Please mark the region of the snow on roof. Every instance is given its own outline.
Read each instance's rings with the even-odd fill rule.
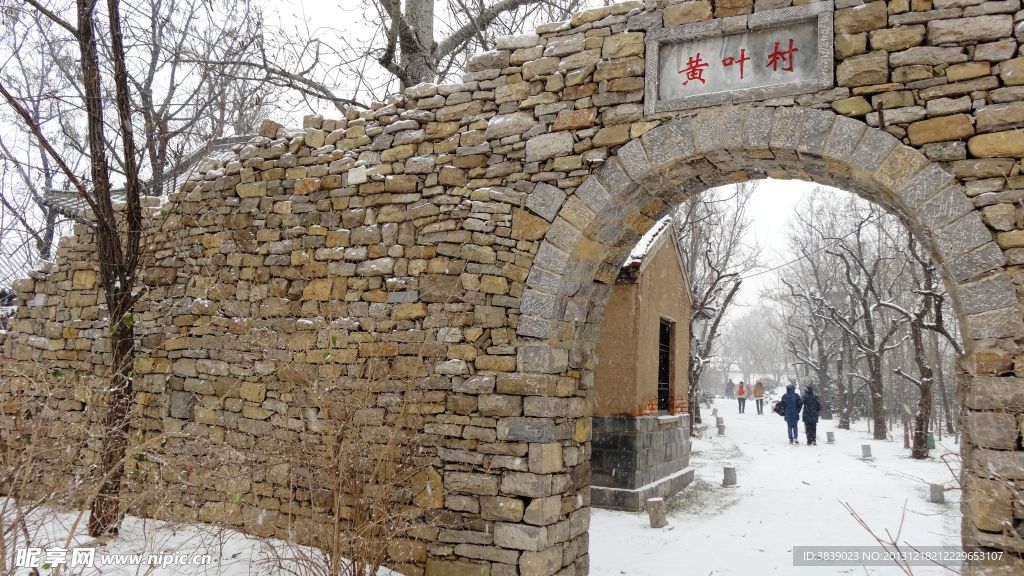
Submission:
[[[623,268],[635,266],[639,266],[644,258],[664,231],[670,228],[671,214],[659,220],[650,230],[648,230],[634,247],[625,261],[622,266]]]

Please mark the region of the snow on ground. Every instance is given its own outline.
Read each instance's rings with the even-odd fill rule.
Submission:
[[[87,513],[38,510],[30,515],[27,525],[34,534],[31,547],[25,547],[24,541],[8,542],[9,552],[0,551],[0,574],[27,575],[33,573],[26,567],[13,568],[31,548],[38,549],[38,561],[31,565],[39,568],[47,562],[47,554],[56,554],[55,558],[63,558],[63,564],[52,563],[39,569],[41,575],[108,576],[267,576],[287,573],[293,576],[314,576],[326,573],[324,557],[317,549],[293,545],[280,540],[254,538],[233,530],[208,524],[181,524],[129,516],[123,520],[119,536],[100,540],[89,537],[86,533]],[[14,514],[9,500],[0,497],[0,509],[5,512],[4,526],[9,526]],[[91,561],[82,562],[78,554],[83,550],[93,550]],[[395,576],[394,572],[381,568],[376,576]]]
[[[943,483],[949,488],[959,485],[939,456],[959,449],[951,442],[941,442],[928,461],[913,460],[903,446],[901,432],[894,442],[872,440],[862,419],[853,430],[835,430],[831,421],[819,422],[817,446],[806,446],[802,421],[799,426],[801,445],[788,445],[784,420],[771,412],[767,401],[764,415],[757,415],[753,400],[748,400],[746,414],[737,414],[736,400],[717,399],[714,405],[725,419],[726,437],[707,434],[693,441],[691,463],[696,471],[696,480],[669,503],[669,527],[657,530],[650,528],[646,515],[593,509],[590,527],[590,563],[592,576],[705,575],[755,575],[903,574],[897,567],[810,567],[793,565],[793,546],[878,546],[875,540],[842,505],[847,502],[876,533],[884,536],[886,529],[895,535],[907,506],[899,542],[914,546],[960,546],[959,491],[946,491],[946,504],[928,504],[928,482]],[[737,467],[738,487],[721,488],[723,466]],[[914,575],[950,574],[939,567],[915,566]],[[861,444],[872,444],[873,461],[860,460]],[[826,444],[826,431],[835,431],[836,444]]]
[[[818,446],[788,445],[783,418],[773,414],[767,401],[764,416],[757,416],[753,401],[748,401],[747,414],[737,415],[736,401],[719,399],[715,404],[726,423],[726,436],[706,435],[693,441],[691,463],[697,472],[695,481],[670,502],[669,527],[658,530],[650,529],[646,515],[592,509],[590,543],[591,576],[716,575],[761,575],[902,574],[897,568],[828,567],[793,567],[792,546],[867,546],[877,544],[842,505],[846,501],[878,534],[898,530],[905,505],[906,513],[900,542],[915,546],[959,545],[959,491],[948,491],[946,505],[927,503],[928,481],[956,486],[955,478],[938,456],[958,449],[951,443],[941,444],[931,460],[916,462],[902,446],[902,438],[894,442],[872,441],[861,420],[854,431],[835,430],[836,444],[826,444],[826,432],[834,429],[829,421],[820,423]],[[84,534],[85,514],[50,513],[29,523],[39,531],[33,546],[70,548],[96,546],[94,567],[60,572],[66,574],[127,576],[132,574],[237,576],[280,573],[279,556],[311,558],[309,549],[290,550],[283,542],[251,538],[234,531],[206,525],[185,525],[126,517],[120,536],[99,544]],[[154,568],[134,554],[176,555],[177,564]],[[737,466],[739,487],[721,488],[722,466]],[[179,564],[201,554],[211,555],[207,564],[192,566]],[[934,567],[914,567],[915,576],[949,573]],[[860,460],[860,445],[871,443],[875,459]],[[294,570],[297,562],[286,562]]]

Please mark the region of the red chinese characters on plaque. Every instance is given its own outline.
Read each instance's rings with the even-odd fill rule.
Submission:
[[[797,55],[800,51],[792,37],[787,37],[781,42],[776,40],[764,59],[763,66],[769,69],[771,73],[792,74],[796,71],[795,63]],[[704,75],[706,70],[713,66],[704,59],[700,50],[686,56],[686,65],[678,70],[682,86],[689,86],[692,81],[703,85],[707,83]],[[747,54],[746,46],[741,46],[737,54],[725,56],[719,60],[723,69],[738,69],[733,78],[741,81],[746,79],[746,64],[752,60]],[[730,72],[723,72],[728,81]],[[787,44],[789,48],[779,47]]]
[[[822,65],[817,19],[806,19],[789,25],[723,34],[697,34],[694,38],[683,36],[678,39],[671,37],[672,30],[664,31],[665,39],[658,43],[657,83],[651,87],[657,90],[657,107],[664,105],[668,109],[700,106],[731,101],[754,100],[772,97],[781,92],[794,93],[813,91],[824,82],[831,82],[831,50],[829,45],[827,67]]]

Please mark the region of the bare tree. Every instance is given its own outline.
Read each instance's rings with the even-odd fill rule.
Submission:
[[[476,51],[494,49],[496,37],[521,33],[541,23],[563,20],[585,6],[590,0],[479,0],[475,2],[423,0],[363,0],[360,6],[340,8],[355,24],[344,33],[311,25],[309,18],[298,24],[280,24],[254,44],[250,53],[218,60],[196,53],[194,59],[238,68],[238,77],[255,77],[278,86],[294,90],[311,101],[309,107],[318,108],[316,101],[325,101],[343,113],[350,107],[368,108],[373,101],[381,101],[398,90],[423,82],[444,82],[464,70],[467,58]]]
[[[742,276],[757,265],[757,248],[743,242],[750,224],[747,208],[751,197],[757,189],[757,181],[710,190],[684,203],[677,212],[674,225],[681,251],[684,269],[688,279],[692,304],[690,321],[689,392],[688,402],[694,421],[700,423],[699,385],[703,371],[712,357],[720,325],[725,317],[742,282]]]
[[[867,377],[854,373],[866,383],[871,393],[872,416],[874,423],[873,438],[888,439],[884,397],[883,360],[885,353],[903,344],[899,336],[903,319],[884,314],[879,304],[887,295],[892,293],[897,276],[888,270],[895,258],[879,249],[881,233],[876,221],[882,217],[881,208],[872,205],[865,211],[858,211],[853,233],[847,237],[833,239],[834,247],[825,251],[841,262],[846,291],[850,296],[852,306],[848,316],[835,306],[829,304],[826,318],[844,331],[863,356],[867,369]]]
[[[45,202],[46,191],[54,186],[57,168],[23,125],[8,114],[0,114],[8,128],[0,134],[0,172],[2,176],[0,188],[0,243],[3,255],[0,265],[0,284],[9,284],[37,262],[51,258],[58,233],[59,213]],[[66,84],[60,74],[57,60],[65,55],[52,50],[32,35],[20,33],[19,21],[32,17],[24,14],[22,19],[9,12],[0,17],[0,25],[4,31],[2,43],[7,60],[0,71],[0,78],[19,99],[35,124],[45,126],[60,122],[64,106],[53,94],[66,90]],[[70,165],[78,167],[73,153],[67,155]]]
[[[735,362],[744,374],[744,380],[750,383],[754,374],[779,382],[785,371],[784,357],[786,352],[776,331],[769,319],[772,313],[761,305],[749,310],[731,322],[728,330],[723,339],[723,354],[725,349],[735,355]]]
[[[107,391],[106,412],[102,420],[105,431],[98,470],[104,479],[93,503],[88,526],[91,535],[117,533],[123,513],[120,504],[120,492],[123,473],[120,463],[128,445],[131,408],[134,398],[131,370],[135,352],[134,323],[131,310],[139,295],[134,289],[140,263],[142,222],[140,198],[142,187],[138,166],[121,22],[121,10],[118,0],[107,0],[106,11],[113,74],[105,77],[100,65],[99,18],[103,16],[95,0],[75,0],[74,23],[37,0],[27,0],[27,4],[50,23],[44,28],[25,29],[26,33],[59,35],[78,46],[82,98],[79,104],[84,113],[82,121],[86,127],[89,157],[88,174],[79,173],[69,165],[22,100],[8,90],[6,81],[0,81],[0,95],[60,172],[93,211],[92,225],[96,239],[100,288],[109,316],[111,347],[110,383]],[[123,155],[126,205],[123,212],[116,209],[112,198],[112,170],[109,157],[112,141],[111,132],[115,133]],[[108,125],[104,112],[104,78],[112,83],[117,120]]]
[[[919,296],[915,310],[909,310],[890,300],[883,301],[878,304],[895,311],[904,317],[908,325],[913,357],[918,373],[916,378],[898,367],[894,369],[894,373],[914,385],[920,394],[913,422],[912,458],[927,459],[928,453],[926,439],[930,425],[933,401],[934,370],[925,342],[924,331],[930,330],[945,337],[960,354],[964,351],[947,327],[943,310],[945,293],[938,284],[936,269],[924,253],[918,243],[908,231],[906,237],[907,252],[913,259],[912,275],[916,285],[912,291]]]
[[[134,163],[145,178],[142,194],[162,195],[171,191],[167,171],[193,149],[200,148],[211,138],[232,133],[252,133],[256,121],[268,111],[270,87],[254,81],[235,79],[234,69],[186,58],[190,53],[204,53],[210,58],[246,51],[262,32],[261,16],[248,0],[137,0],[124,8],[122,31],[128,88],[134,133],[140,143]],[[0,49],[7,61],[0,75],[11,94],[17,98],[73,172],[91,155],[83,114],[86,95],[75,44],[62,37],[46,14],[58,15],[73,11],[66,0],[33,3],[27,7],[3,0],[2,22],[4,33]],[[0,282],[19,276],[39,259],[49,259],[59,233],[60,215],[50,197],[55,190],[72,192],[70,183],[20,118],[7,116],[10,129],[0,135],[0,159],[4,160],[5,179],[0,195],[0,230],[5,248],[0,264]],[[112,40],[100,21],[95,35],[98,66],[101,72],[102,109],[106,115],[117,115],[112,80],[115,76]],[[119,185],[126,177],[127,166],[117,129],[108,125],[106,141],[112,182]],[[213,27],[208,22],[231,18],[231,30]]]

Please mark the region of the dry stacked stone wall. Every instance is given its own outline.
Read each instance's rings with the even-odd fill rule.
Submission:
[[[419,500],[435,520],[393,553],[403,572],[462,576],[587,575],[593,349],[609,287],[629,246],[674,204],[711,186],[766,176],[810,180],[855,191],[900,214],[925,241],[955,298],[967,352],[962,360],[964,542],[1024,552],[1024,355],[1020,297],[1024,259],[1024,130],[1024,28],[1020,0],[840,0],[834,3],[835,86],[818,93],[644,117],[645,33],[652,28],[728,17],[730,26],[745,26],[747,14],[790,7],[790,0],[722,0],[607,5],[508,39],[470,61],[462,84],[413,86],[388,102],[335,119],[308,116],[299,130],[267,121],[232,160],[210,163],[149,219],[145,294],[134,314],[141,352],[135,366],[140,438],[175,430],[217,440],[254,462],[268,440],[294,443],[312,436],[317,409],[304,392],[314,382],[336,382],[378,390],[368,425],[392,423],[400,406],[419,418],[420,456],[432,471],[421,480],[438,496]],[[20,307],[3,344],[8,362],[40,360],[76,383],[38,398],[88,423],[88,374],[96,373],[106,354],[90,232],[81,226],[62,242],[56,264],[16,284]],[[220,463],[246,481],[227,486],[196,486],[148,461],[139,465],[138,482],[178,487],[175,505],[143,510],[167,517],[226,518],[246,529],[288,535],[315,504],[310,494],[288,489],[290,470]],[[1015,560],[999,573],[1019,573],[1024,564]]]

